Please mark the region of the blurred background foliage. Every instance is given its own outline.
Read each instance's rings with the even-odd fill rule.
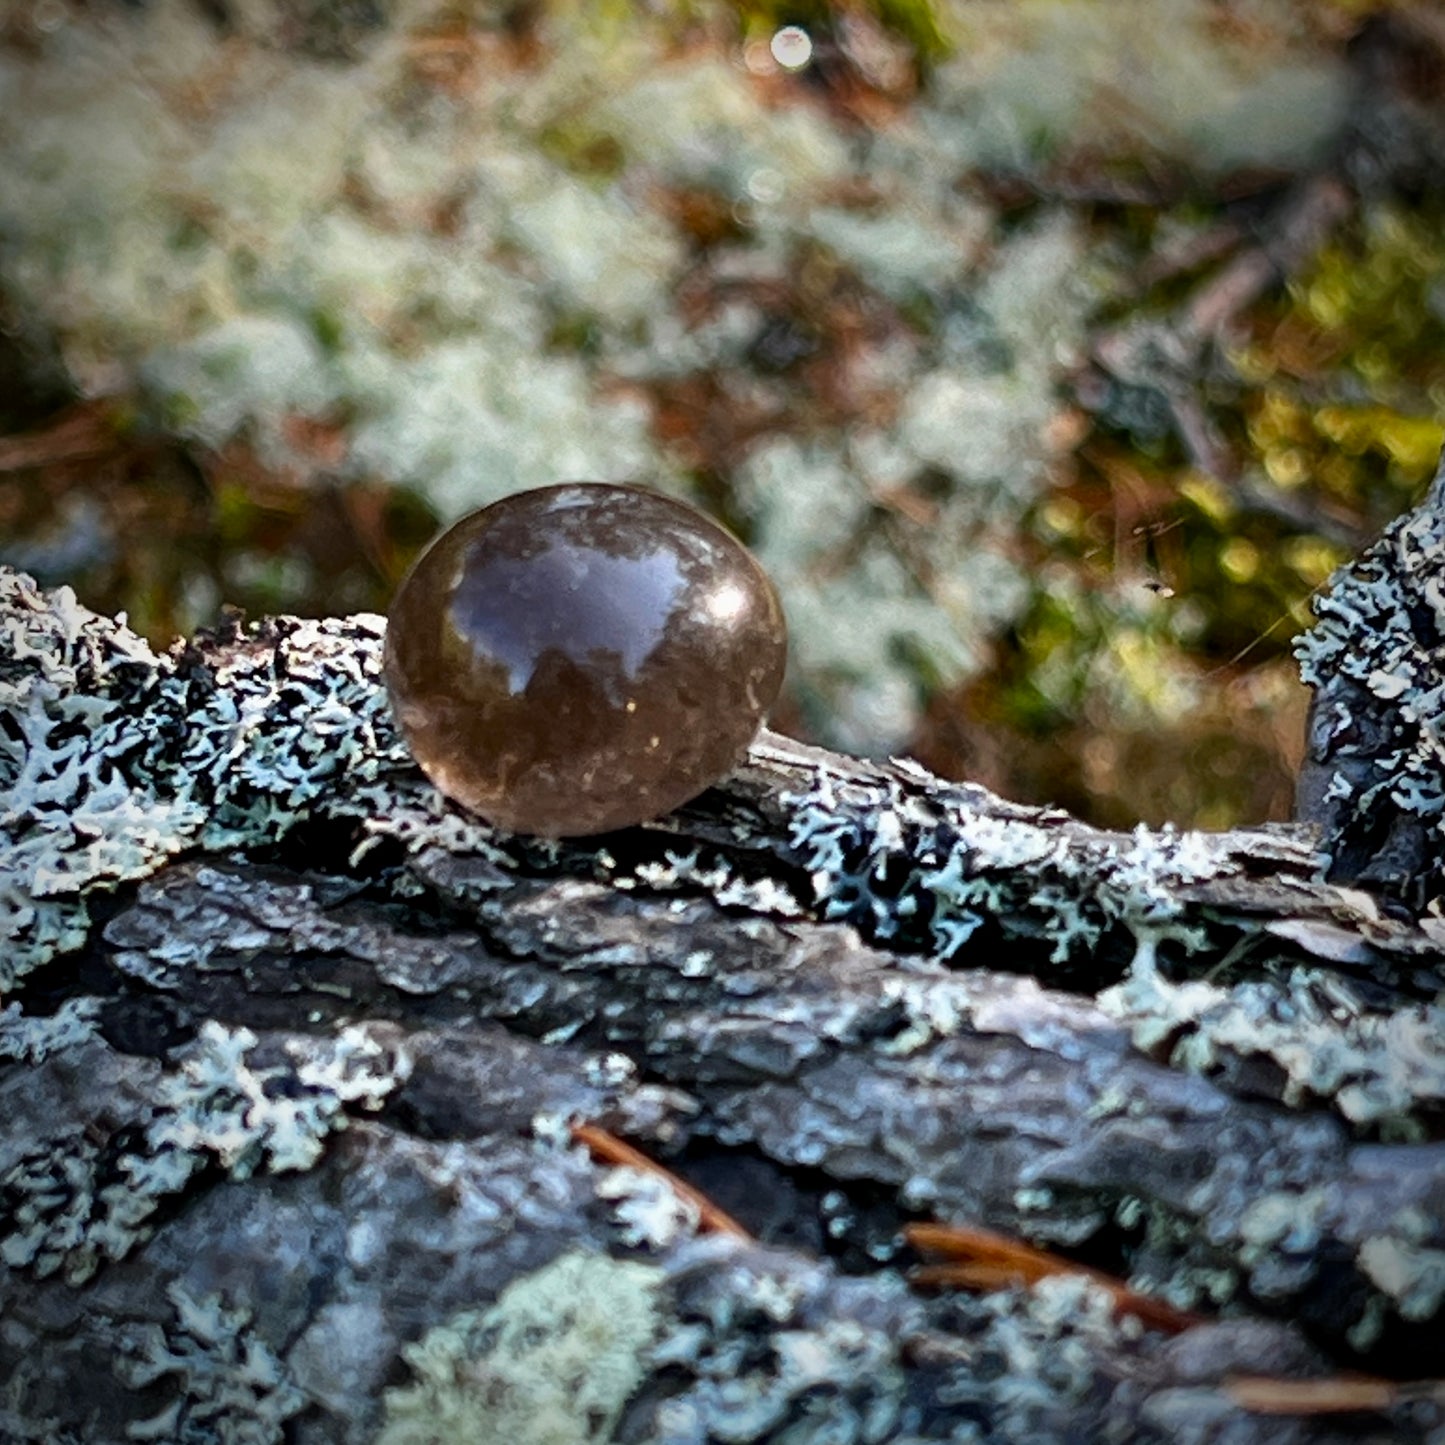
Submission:
[[[400,575],[440,522],[511,488],[577,474],[637,477],[689,495],[739,529],[780,577],[799,645],[777,726],[836,745],[909,752],[937,770],[1117,827],[1164,820],[1209,826],[1288,816],[1307,703],[1289,649],[1332,571],[1424,491],[1445,436],[1445,183],[1433,149],[1445,35],[1431,7],[1366,0],[1167,0],[1199,50],[1143,94],[1134,71],[1165,52],[1124,53],[1114,0],[718,4],[404,3],[379,0],[151,0],[139,6],[37,0],[10,6],[0,27],[0,106],[12,119],[0,204],[0,556],[167,645],[235,605],[250,613],[383,611]],[[336,121],[314,86],[351,74],[368,97],[315,176],[266,187]],[[62,183],[110,105],[130,142],[114,197]],[[232,165],[250,100],[296,82],[288,121],[254,145],[247,177]],[[450,357],[499,356],[477,434],[469,391],[447,412]],[[72,88],[117,40],[116,93]],[[185,140],[136,128],[151,104],[186,121]],[[791,70],[775,38],[788,25],[805,31],[806,63]],[[352,251],[337,241],[337,216],[360,229]]]

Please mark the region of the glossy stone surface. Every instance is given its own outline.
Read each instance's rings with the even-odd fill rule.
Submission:
[[[513,495],[460,521],[433,543],[402,584],[391,608],[384,660],[392,706],[415,758],[439,789],[496,825],[553,838],[603,832],[663,815],[717,781],[740,760],[781,685],[786,655],[785,623],[775,589],[751,554],[719,525],[682,503],[641,488],[576,483]]]

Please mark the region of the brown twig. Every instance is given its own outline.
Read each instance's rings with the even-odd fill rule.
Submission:
[[[82,402],[63,411],[41,430],[0,438],[0,473],[90,459],[118,450],[123,444],[118,432],[113,408],[106,402]]]
[[[572,1138],[588,1150],[594,1159],[600,1162],[638,1169],[665,1180],[678,1196],[692,1205],[698,1211],[698,1226],[702,1231],[726,1233],[749,1243],[753,1237],[745,1228],[706,1196],[633,1146],[600,1126],[582,1123],[570,1126]]]
[[[1398,1382],[1372,1376],[1349,1374],[1300,1380],[1236,1374],[1224,1382],[1225,1393],[1238,1405],[1254,1413],[1277,1415],[1319,1415],[1362,1412],[1381,1413],[1404,1404],[1422,1402],[1445,1403],[1445,1380]]]
[[[1354,198],[1344,182],[1329,173],[1315,176],[1284,199],[1257,244],[1243,251],[1192,296],[1180,320],[1180,330],[1199,339],[1217,336],[1274,284],[1295,274],[1350,214]]]
[[[1297,273],[1314,256],[1350,213],[1355,198],[1345,182],[1333,173],[1320,173],[1292,189],[1279,203],[1255,242],[1239,250],[1225,265],[1195,288],[1187,302],[1171,316],[1144,322],[1135,321],[1097,336],[1093,348],[1094,361],[1106,373],[1128,384],[1150,386],[1166,400],[1180,439],[1196,468],[1222,480],[1237,481],[1239,467],[1213,424],[1197,380],[1202,358],[1210,347],[1222,343],[1240,317],[1271,288]]]
[[[993,1290],[1015,1285],[1033,1285],[1046,1278],[1067,1275],[1083,1276],[1109,1294],[1118,1313],[1133,1315],[1149,1326],[1168,1333],[1180,1333],[1204,1322],[1203,1318],[1138,1292],[1105,1273],[1078,1264],[1010,1236],[968,1225],[918,1223],[905,1227],[904,1238],[916,1251],[944,1256],[947,1263],[920,1266],[910,1273],[910,1280],[919,1287]]]

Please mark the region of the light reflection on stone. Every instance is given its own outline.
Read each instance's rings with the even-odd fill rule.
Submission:
[[[666,813],[716,781],[739,761],[781,685],[786,655],[785,625],[775,590],[750,553],[718,525],[679,502],[640,488],[581,484],[517,494],[458,522],[426,551],[399,590],[390,614],[385,670],[395,713],[417,761],[441,790],[500,826],[550,837],[612,830]]]

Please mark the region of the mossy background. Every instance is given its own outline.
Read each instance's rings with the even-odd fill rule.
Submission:
[[[150,0],[137,6],[17,0],[0,20],[0,555],[167,644],[236,605],[251,613],[381,611],[416,550],[442,521],[517,487],[578,476],[653,481],[718,513],[754,544],[782,586],[795,634],[793,673],[776,721],[785,731],[864,751],[908,751],[940,771],[1121,827],[1141,819],[1213,826],[1288,815],[1307,699],[1288,651],[1329,573],[1423,491],[1445,435],[1445,182],[1428,155],[1397,167],[1369,128],[1360,62],[1428,6],[1296,0],[891,0],[845,5],[483,3],[479,0]],[[1109,343],[1153,325],[1175,336],[1192,300],[1252,248],[1270,249],[1289,199],[1322,177],[1340,177],[1348,203],[1168,375],[1109,365]],[[790,73],[768,49],[783,24],[807,29],[813,59]],[[1205,459],[1180,426],[1180,387],[1216,443]],[[1445,67],[1422,47],[1412,105]]]

